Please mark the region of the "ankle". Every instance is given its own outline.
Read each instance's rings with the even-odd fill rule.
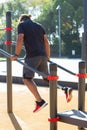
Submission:
[[[39,99],[39,100],[36,101],[38,102],[42,102],[43,99]]]

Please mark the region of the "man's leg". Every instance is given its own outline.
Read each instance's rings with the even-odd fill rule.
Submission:
[[[46,104],[45,100],[42,99],[37,89],[36,85],[32,79],[23,79],[23,80],[25,84],[34,96],[35,97],[37,101],[36,102],[36,106],[34,110],[33,111],[34,113],[37,112],[47,105],[47,102]]]
[[[34,79],[23,79],[24,84],[25,84],[34,96],[38,102],[41,102],[42,99],[37,89],[37,87],[34,81],[32,80]]]

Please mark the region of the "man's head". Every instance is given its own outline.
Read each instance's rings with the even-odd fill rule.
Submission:
[[[23,14],[22,14],[19,19],[20,22],[30,19],[31,19],[31,15]]]

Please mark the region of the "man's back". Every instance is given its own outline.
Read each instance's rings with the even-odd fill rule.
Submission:
[[[29,57],[38,56],[46,56],[45,52],[44,43],[44,36],[45,32],[43,28],[42,29],[41,25],[30,20],[26,20],[26,21],[19,24],[18,29],[18,33],[23,33],[24,35],[24,43],[27,53],[28,56],[29,54]]]

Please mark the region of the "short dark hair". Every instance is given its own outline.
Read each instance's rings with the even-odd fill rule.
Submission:
[[[23,14],[22,14],[19,19],[20,23],[22,21],[24,21],[31,18],[31,15]]]

